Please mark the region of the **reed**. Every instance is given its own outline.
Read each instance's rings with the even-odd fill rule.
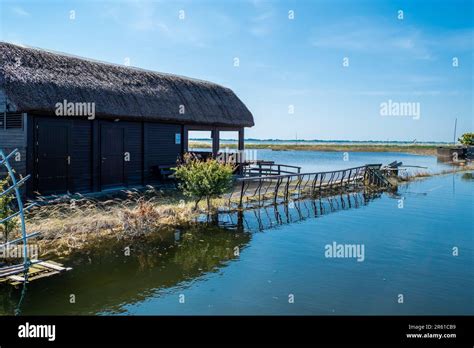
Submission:
[[[422,179],[430,177],[444,175],[457,173],[470,171],[474,170],[474,165],[468,164],[469,165],[464,165],[456,167],[449,169],[443,170],[439,172],[433,173],[425,171],[418,171],[405,175],[401,175],[396,179],[400,182],[406,182],[413,181],[418,179]]]
[[[200,213],[200,209],[194,210],[194,203],[183,200],[181,196],[175,193],[159,191],[154,188],[150,188],[144,192],[132,191],[125,191],[126,198],[115,197],[104,201],[81,196],[73,199],[59,198],[47,203],[44,199],[39,199],[40,206],[33,209],[27,216],[29,230],[42,232],[37,240],[42,255],[50,254],[65,255],[75,251],[82,250],[92,247],[99,241],[105,241],[109,239],[130,239],[146,236],[153,233],[164,233],[175,227],[180,227],[194,223],[196,217]]]
[[[423,155],[436,155],[437,146],[433,145],[414,145],[371,144],[306,144],[302,143],[294,144],[257,144],[248,142],[245,146],[246,149],[261,149],[277,151],[287,151],[291,150],[302,151],[344,152],[392,152],[407,153]],[[190,148],[210,148],[211,144],[207,142],[189,141]],[[234,143],[222,143],[221,148],[237,149],[237,145]]]

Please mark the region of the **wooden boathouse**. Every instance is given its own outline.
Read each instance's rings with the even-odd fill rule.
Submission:
[[[219,132],[224,131],[238,132],[238,150],[244,150],[244,128],[254,126],[253,115],[232,90],[214,83],[124,66],[105,63],[54,52],[0,42],[0,148],[6,152],[19,148],[19,154],[12,163],[17,173],[21,175],[31,174],[26,190],[28,196],[73,193],[87,193],[152,184],[160,180],[159,173],[160,166],[168,166],[173,163],[188,150],[188,138],[190,130],[210,131],[212,136],[212,152],[215,157],[219,150]]]

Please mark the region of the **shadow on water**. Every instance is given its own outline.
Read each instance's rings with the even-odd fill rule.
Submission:
[[[189,282],[209,272],[215,272],[234,258],[234,248],[245,248],[251,238],[249,234],[231,231],[209,224],[204,224],[198,227],[189,229],[185,232],[171,233],[163,239],[148,240],[130,245],[130,254],[126,255],[127,245],[123,243],[101,246],[90,253],[77,255],[67,261],[68,265],[73,267],[72,271],[59,276],[33,282],[27,285],[26,296],[21,300],[22,290],[3,285],[0,289],[0,315],[12,315],[17,313],[19,301],[23,301],[19,314],[97,314],[101,312],[118,313],[124,312],[121,306],[145,300],[157,292],[178,286],[186,287]],[[75,303],[70,303],[71,295],[74,295]]]
[[[383,193],[379,192],[356,191],[349,193],[313,199],[308,198],[275,205],[271,204],[254,209],[232,212],[223,212],[219,214],[218,219],[219,226],[240,231],[253,232],[264,231],[285,224],[297,223],[312,218],[317,218],[329,214],[344,210],[361,208],[367,205],[373,200],[381,197]]]
[[[356,209],[367,205],[371,201],[381,196],[381,193],[353,192],[347,194],[317,199],[306,199],[278,205],[273,205],[237,212],[223,212],[207,218],[200,224],[185,231],[174,231],[164,236],[160,235],[129,245],[124,242],[109,243],[97,246],[94,250],[70,258],[65,262],[74,269],[59,276],[32,282],[25,288],[16,289],[10,286],[1,286],[0,291],[0,315],[76,314],[127,313],[125,306],[143,301],[167,292],[186,288],[192,286],[193,282],[205,279],[205,275],[217,272],[235,259],[235,249],[245,249],[250,243],[253,233],[273,228],[280,225],[294,223],[349,209]],[[70,303],[73,297],[76,303]]]
[[[474,173],[470,172],[469,172],[462,174],[461,179],[461,180],[466,181],[473,181],[474,179]]]

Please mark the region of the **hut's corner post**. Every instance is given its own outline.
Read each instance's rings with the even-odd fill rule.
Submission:
[[[184,124],[182,131],[183,132],[182,139],[182,157],[187,153],[189,152],[189,127],[185,125]]]
[[[238,132],[238,149],[239,151],[243,151],[244,149],[244,128],[240,128]]]
[[[239,168],[239,175],[243,175],[244,170],[244,166],[243,164],[245,161],[244,148],[245,150],[244,137],[244,129],[243,127],[239,129],[238,134],[238,156],[237,156],[239,163],[238,162]]]
[[[214,129],[211,133],[212,139],[212,154],[213,158],[217,158],[219,150],[220,145],[220,141],[219,134],[220,133],[218,129]]]

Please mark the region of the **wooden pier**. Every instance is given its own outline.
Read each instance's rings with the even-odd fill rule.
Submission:
[[[310,173],[296,173],[280,175],[273,175],[251,176],[237,179],[237,182],[232,193],[227,197],[229,208],[242,208],[254,205],[260,205],[271,200],[275,204],[282,202],[286,202],[304,197],[312,197],[338,193],[350,192],[362,188],[373,191],[390,189],[394,188],[381,171],[381,164],[368,164],[368,165],[333,171]]]
[[[65,267],[62,265],[53,261],[30,260],[30,264],[25,268],[25,264],[10,265],[4,266],[0,268],[0,284],[5,283],[15,286],[35,280],[47,277],[71,270],[71,267]]]

